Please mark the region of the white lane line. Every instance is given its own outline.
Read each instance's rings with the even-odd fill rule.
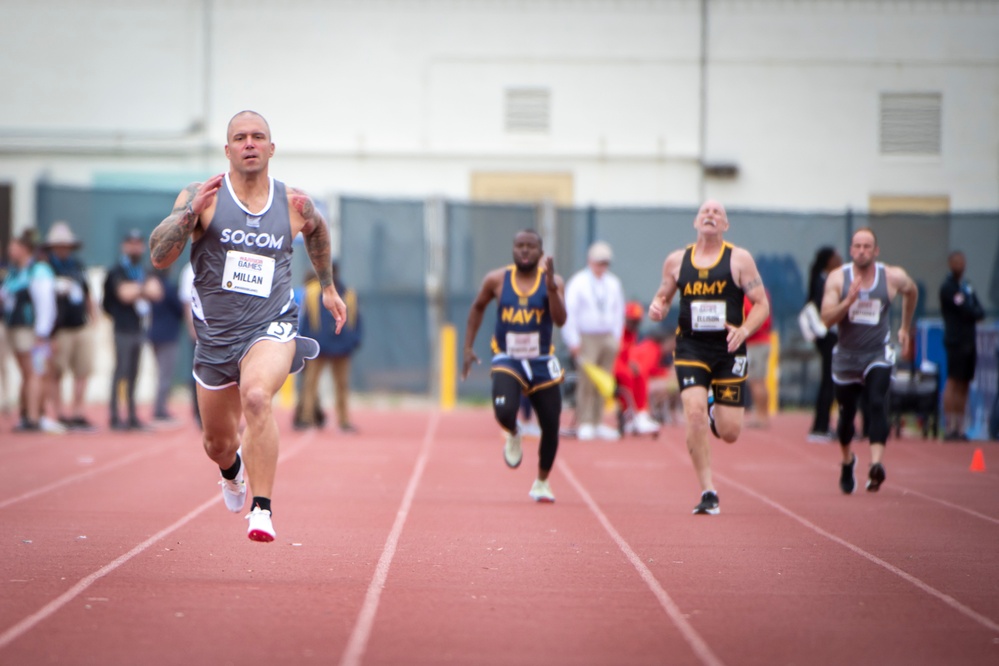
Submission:
[[[887,487],[887,492],[900,491],[904,494],[910,493],[926,500],[940,504],[992,523],[999,524],[999,519],[920,491],[915,490],[909,487],[899,485],[894,479]],[[811,454],[806,454],[798,444],[789,444],[786,440],[776,439],[774,443],[782,444],[784,449],[803,456],[810,464],[812,468],[832,469],[825,459],[820,459]],[[927,453],[924,448],[910,448],[906,447],[906,454],[917,457],[934,464],[939,464],[941,459],[937,456],[932,456]],[[884,488],[879,492],[885,492]]]
[[[711,666],[722,666],[723,662],[713,653],[704,640],[687,620],[681,610],[659,583],[653,574],[634,551],[623,537],[619,534],[610,521],[575,476],[563,458],[559,463],[559,469],[562,475],[566,477],[580,495],[585,503],[630,562],[699,659],[703,664]]]
[[[768,497],[726,476],[715,472],[714,475],[728,484],[740,489],[745,493],[768,505],[822,536],[850,550],[860,556],[894,574],[990,630],[999,633],[999,624],[972,609],[914,576],[852,543],[827,531]]]
[[[131,550],[83,578],[61,595],[54,599],[37,611],[0,634],[0,649],[4,648],[12,642],[54,614],[96,582],[136,557],[158,541],[186,525],[209,508],[217,506],[220,500],[216,493],[212,498],[206,501],[172,524],[136,546]],[[279,457],[279,463],[294,456],[306,447],[314,437],[309,432],[300,444]]]
[[[924,493],[916,490],[893,483],[889,489],[892,490],[900,491],[904,494],[912,494],[932,502],[940,504],[949,508],[955,509],[980,519],[999,525],[999,519],[987,515],[974,510]]]
[[[139,459],[161,453],[168,449],[164,446],[137,451],[111,463],[69,476],[11,498],[0,501],[0,510],[12,505],[52,491],[62,487],[117,468]]]
[[[381,596],[398,543],[402,531],[406,522],[415,494],[428,460],[431,447],[440,416],[439,411],[433,411],[424,436],[421,450],[415,465],[394,522],[378,562],[356,622],[340,661],[341,666],[360,666],[370,637]]]

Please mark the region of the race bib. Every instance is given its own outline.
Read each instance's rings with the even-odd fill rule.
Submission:
[[[227,252],[221,287],[226,290],[266,298],[270,296],[275,267],[275,258],[239,251],[231,250]]]
[[[692,301],[690,306],[691,316],[691,325],[693,330],[698,331],[721,331],[725,330],[726,318],[726,305],[725,301]]]
[[[506,335],[506,354],[515,359],[526,359],[537,358],[540,354],[540,336],[539,332],[523,333],[508,332]]]
[[[878,324],[880,318],[881,302],[878,300],[861,300],[859,299],[850,306],[848,313],[849,321],[856,324],[873,326]]]

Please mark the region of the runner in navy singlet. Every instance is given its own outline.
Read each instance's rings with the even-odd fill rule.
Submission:
[[[566,319],[563,279],[554,273],[553,257],[545,257],[544,267],[538,267],[543,256],[542,239],[533,229],[516,233],[513,248],[514,264],[491,271],[486,275],[468,316],[464,345],[462,378],[467,377],[473,363],[480,362],[473,350],[474,340],[482,322],[485,309],[492,299],[497,299],[497,319],[492,340],[493,359],[491,365],[494,415],[505,432],[504,458],[509,468],[519,467],[522,458],[521,437],[516,421],[522,395],[526,395],[534,408],[541,431],[538,475],[529,494],[537,502],[554,502],[548,479],[558,449],[563,371],[553,352],[553,325],[562,326]]]
[[[271,500],[279,446],[278,429],[271,407],[273,398],[291,372],[296,372],[319,351],[315,341],[297,336],[297,309],[292,298],[291,275],[292,241],[301,232],[308,255],[323,288],[322,303],[334,316],[338,334],[346,319],[346,308],[332,281],[329,231],[326,222],[305,193],[270,178],[267,167],[274,150],[268,123],[254,111],[242,111],[229,120],[225,152],[230,164],[229,172],[189,186],[177,197],[172,213],[152,232],[149,249],[154,267],[168,268],[181,254],[189,238],[192,242],[191,259],[195,276],[192,304],[197,334],[194,367],[206,454],[220,467],[223,500],[230,511],[240,512],[246,499],[244,471],[254,495],[248,530],[250,540],[268,542],[276,538],[271,517]],[[239,427],[242,416],[247,421],[240,443]]]

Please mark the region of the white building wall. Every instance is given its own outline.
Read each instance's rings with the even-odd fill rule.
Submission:
[[[718,196],[730,207],[821,209],[866,208],[870,194],[949,195],[954,210],[999,208],[999,3],[976,0],[707,0],[706,123],[701,153],[701,2],[693,0],[263,0],[39,0],[29,3],[0,0],[0,180],[15,184],[15,227],[34,223],[33,185],[39,178],[68,183],[135,183],[175,189],[226,166],[222,151],[226,122],[238,109],[253,108],[269,118],[277,147],[274,175],[316,193],[468,197],[472,171],[556,171],[572,173],[577,204],[693,205],[706,196]],[[888,91],[937,91],[943,94],[943,150],[937,158],[884,158],[878,150],[878,99]],[[551,132],[542,136],[512,136],[503,129],[503,92],[508,86],[547,86],[551,92]],[[703,179],[701,157],[738,164],[735,179]]]

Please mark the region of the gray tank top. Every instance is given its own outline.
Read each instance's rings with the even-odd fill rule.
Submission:
[[[214,217],[202,237],[191,246],[191,263],[195,274],[192,302],[195,327],[199,343],[209,346],[226,346],[248,342],[247,338],[271,322],[297,322],[297,307],[293,297],[291,263],[293,240],[285,185],[271,178],[270,197],[263,210],[255,215],[242,206],[234,195],[228,173],[223,185],[218,191]]]
[[[848,352],[883,352],[885,345],[889,343],[891,334],[890,321],[890,303],[885,266],[878,261],[873,286],[868,290],[861,290],[859,297],[850,308],[846,315],[839,323],[839,337],[838,346]],[[845,298],[854,277],[853,264],[843,266],[843,285],[840,298]]]

